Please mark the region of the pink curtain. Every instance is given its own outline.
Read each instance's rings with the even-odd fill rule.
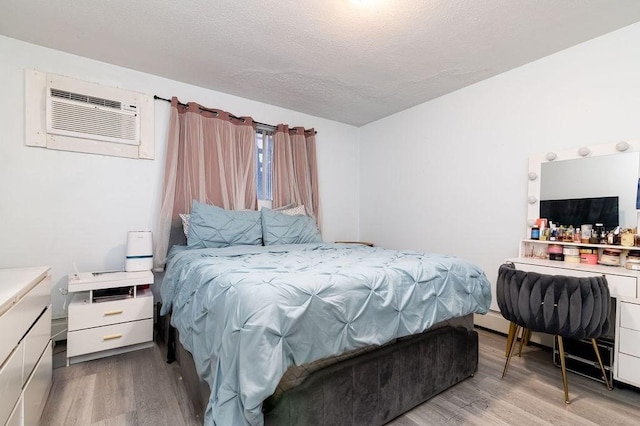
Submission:
[[[316,221],[320,224],[317,167],[315,129],[306,130],[301,127],[290,128],[286,125],[280,123],[275,130],[274,137],[273,198],[273,207],[277,208],[292,203],[301,204],[305,206],[308,215],[315,217]]]
[[[235,117],[223,111],[204,108],[195,103],[182,104],[173,96],[169,124],[163,196],[159,227],[156,237],[154,260],[156,268],[163,268],[170,243],[174,244],[183,239],[179,214],[190,212],[192,200],[236,210],[257,208],[255,149],[255,131],[253,119],[249,117]]]

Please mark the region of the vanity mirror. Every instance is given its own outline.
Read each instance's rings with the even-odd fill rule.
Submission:
[[[640,140],[594,146],[563,152],[553,152],[532,156],[529,163],[528,220],[528,227],[532,226],[536,218],[540,217],[540,200],[581,199],[603,197],[618,197],[618,206],[619,224],[626,228],[637,227],[636,199],[640,165]]]

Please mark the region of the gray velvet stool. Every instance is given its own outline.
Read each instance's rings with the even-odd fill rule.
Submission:
[[[531,331],[553,334],[557,340],[560,356],[563,383],[566,403],[570,403],[568,390],[563,337],[575,339],[590,339],[592,343],[603,377],[606,387],[611,390],[598,348],[595,340],[609,330],[609,310],[610,294],[605,276],[587,277],[574,277],[558,275],[549,275],[516,270],[514,264],[502,264],[499,269],[497,285],[497,301],[503,317],[512,323],[508,344],[507,357],[502,377],[506,375],[518,338],[519,329],[523,330],[523,341]]]

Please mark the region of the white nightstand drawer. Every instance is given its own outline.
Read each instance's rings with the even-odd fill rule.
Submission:
[[[620,302],[620,311],[618,315],[620,316],[620,326],[626,328],[634,330],[640,330],[640,305],[638,304],[624,302]]]
[[[72,331],[115,324],[137,320],[153,318],[153,297],[150,289],[137,291],[137,297],[106,302],[94,303],[88,303],[86,294],[77,294],[69,306],[69,317],[68,330]]]
[[[72,331],[68,332],[67,343],[67,356],[72,357],[121,347],[145,342],[152,341],[153,337],[153,318],[149,319],[87,329]]]

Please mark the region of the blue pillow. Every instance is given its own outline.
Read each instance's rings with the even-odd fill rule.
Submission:
[[[322,239],[318,228],[314,218],[304,215],[289,215],[277,212],[263,207],[261,211],[263,239],[264,245],[287,244],[321,243]]]
[[[189,227],[186,245],[190,248],[215,248],[239,245],[262,245],[261,213],[257,211],[237,211],[227,210],[214,206],[200,203],[194,200],[192,204],[189,221]]]

